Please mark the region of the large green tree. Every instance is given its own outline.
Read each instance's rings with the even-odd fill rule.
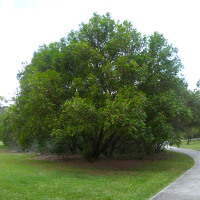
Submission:
[[[88,159],[98,158],[102,154],[111,157],[114,151],[123,152],[127,150],[134,151],[159,151],[164,144],[178,144],[180,140],[180,131],[177,127],[180,123],[180,119],[188,119],[189,111],[183,93],[187,90],[185,82],[177,76],[182,67],[182,65],[175,48],[165,39],[163,35],[156,32],[150,36],[142,36],[128,21],[120,22],[115,22],[108,13],[102,16],[95,13],[88,23],[82,23],[77,31],[71,31],[67,37],[58,42],[40,46],[38,51],[34,53],[31,63],[25,66],[18,76],[20,83],[20,91],[16,99],[15,108],[12,115],[12,122],[20,147],[27,148],[37,142],[41,147],[49,141],[53,141],[56,146],[63,150],[80,153]]]

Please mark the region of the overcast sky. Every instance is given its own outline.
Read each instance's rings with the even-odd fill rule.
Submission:
[[[199,26],[200,14],[200,0],[75,0],[71,1],[67,0],[0,0],[0,95],[9,98],[15,95],[15,91],[18,86],[16,76],[18,72],[22,67],[21,63],[27,61],[29,64],[34,51],[37,51],[39,45],[48,44],[51,42],[59,41],[61,37],[66,37],[71,29],[78,30],[78,25],[82,22],[87,22],[92,16],[94,12],[102,15],[107,12],[111,13],[113,19],[122,21],[127,20],[131,21],[134,27],[143,34],[149,35],[156,31],[163,33],[170,43],[179,49],[179,55],[184,66],[183,74],[189,84],[189,88],[193,90],[196,86],[196,82],[200,79],[200,64],[199,60],[200,54],[199,50],[200,44],[200,30]]]

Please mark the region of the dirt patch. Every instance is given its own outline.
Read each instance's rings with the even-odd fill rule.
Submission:
[[[105,158],[101,158],[92,162],[89,162],[83,159],[81,156],[77,155],[63,156],[42,154],[35,157],[36,158],[33,159],[38,160],[57,161],[60,162],[66,166],[76,168],[86,168],[91,169],[108,170],[121,171],[130,169],[136,167],[140,166],[147,163],[165,159],[169,156],[169,153],[165,152],[161,152],[150,156],[146,156],[145,158],[141,159],[129,159],[115,158],[109,159]]]

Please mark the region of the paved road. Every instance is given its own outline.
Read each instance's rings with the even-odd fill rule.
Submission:
[[[188,155],[192,157],[195,161],[195,165],[189,170],[176,180],[163,190],[156,195],[150,200],[200,200],[200,152],[198,151],[188,149],[184,149],[180,148],[170,147],[171,150]]]

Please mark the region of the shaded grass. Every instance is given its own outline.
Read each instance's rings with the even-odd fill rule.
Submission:
[[[0,146],[0,186],[1,190],[0,195],[0,200],[33,200],[37,199],[46,200],[93,200],[99,199],[100,200],[143,200],[148,199],[165,187],[193,165],[193,160],[187,156],[173,152],[169,152],[167,158],[155,161],[142,162],[140,165],[136,165],[126,170],[108,170],[96,167],[95,168],[91,167],[68,166],[66,162],[37,160],[33,159],[35,155],[31,154],[13,153],[6,152],[5,146]]]
[[[200,140],[191,140],[189,144],[188,145],[186,140],[184,141],[182,141],[180,148],[192,149],[195,150],[200,151]]]

